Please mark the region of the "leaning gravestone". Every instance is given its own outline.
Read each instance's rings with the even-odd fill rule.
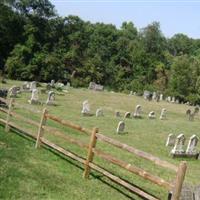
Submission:
[[[196,149],[199,139],[196,135],[192,135],[189,140],[188,145],[186,150],[186,154],[189,155],[198,155],[197,147]]]
[[[130,112],[126,112],[124,116],[124,120],[126,118],[131,118],[131,113]]]
[[[174,134],[169,134],[166,142],[166,146],[174,146],[175,144],[176,138]]]
[[[100,108],[96,110],[96,117],[99,117],[104,116],[103,112],[104,111]]]
[[[32,92],[31,99],[27,101],[31,104],[38,104],[39,102],[38,90],[37,89],[33,89]]]
[[[133,116],[135,118],[141,118],[141,114],[142,110],[141,109],[141,105],[137,105],[135,109],[135,113],[134,111]]]
[[[155,113],[156,112],[153,111],[149,112],[148,117],[150,119],[155,119],[156,117]]]
[[[162,120],[166,119],[166,109],[164,107],[161,111],[160,118]]]
[[[118,126],[116,131],[119,135],[119,133],[123,133],[125,128],[125,123],[122,121],[121,120],[118,124]]]
[[[171,149],[171,154],[174,155],[180,155],[185,153],[184,148],[185,138],[184,134],[181,134],[177,136],[175,144],[172,150]]]

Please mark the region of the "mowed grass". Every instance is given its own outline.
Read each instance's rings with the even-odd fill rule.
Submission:
[[[200,136],[199,123],[200,121],[199,114],[192,123],[185,117],[185,111],[189,108],[194,108],[184,105],[170,104],[166,102],[146,102],[142,97],[130,96],[121,93],[101,92],[96,92],[85,89],[76,89],[70,88],[68,93],[62,93],[62,95],[56,95],[56,100],[57,106],[47,106],[48,112],[57,116],[63,119],[69,120],[86,128],[98,127],[101,133],[144,151],[152,154],[164,160],[177,164],[182,160],[187,160],[188,166],[185,183],[192,185],[196,185],[200,183],[199,179],[200,175],[200,160],[188,159],[173,159],[169,154],[170,148],[164,146],[169,133],[179,134],[184,133],[188,142],[190,136],[194,134]],[[64,190],[61,196],[56,184],[54,192],[52,193],[53,182],[59,181],[56,177],[46,185],[44,189],[38,186],[38,191],[34,190],[34,193],[29,194],[32,199],[61,199],[67,196],[67,199],[105,199],[106,196],[109,199],[125,199],[129,198],[107,185],[102,183],[99,179],[103,180],[114,186],[135,199],[135,196],[103,177],[96,178],[92,177],[89,181],[82,180],[82,170],[72,164],[67,161],[63,160],[44,149],[35,150],[32,143],[16,136],[11,136],[18,138],[16,147],[18,151],[22,151],[20,147],[20,142],[29,147],[30,151],[25,151],[28,160],[35,158],[35,167],[44,161],[42,156],[48,155],[45,165],[51,166],[51,170],[44,168],[48,172],[47,176],[58,172],[56,165],[51,165],[52,159],[56,158],[56,163],[59,163],[60,168],[65,169],[69,167],[72,173],[65,173],[59,174],[66,180],[58,186]],[[150,162],[140,159],[133,155],[122,151],[109,145],[98,142],[97,147],[98,148],[128,162],[144,169],[167,180],[174,180],[175,174],[167,170],[162,169],[154,165]],[[159,196],[164,200],[167,196],[167,192],[159,187],[155,186],[150,182],[131,174],[120,168],[95,157],[95,162],[110,170],[133,183],[144,188],[150,192]],[[126,111],[133,112],[137,104],[142,105],[143,115],[143,119],[126,119],[126,134],[120,135],[116,134],[116,128],[118,123],[123,118],[116,118],[114,114],[116,110],[121,111],[122,117]],[[95,113],[96,109],[101,107],[104,111],[104,117],[84,117],[80,114],[82,106],[82,102],[87,99],[90,102],[92,113]],[[64,141],[49,134],[45,133],[46,138],[85,157],[86,151]],[[49,120],[48,124],[61,130],[65,133],[87,143],[89,142],[89,137],[67,128],[61,126]],[[14,187],[1,186],[8,198],[15,194],[23,196],[25,191],[29,188]],[[37,109],[42,110],[46,105],[28,105],[27,101],[31,96],[30,92],[19,95],[16,101],[26,105],[33,109]],[[21,113],[25,116],[39,121],[41,114],[31,114],[22,109],[16,109],[16,112]],[[162,108],[167,108],[167,120],[159,120],[160,112]],[[147,119],[147,115],[151,110],[156,111],[157,119],[151,120]],[[13,85],[22,85],[22,82],[12,81],[8,81],[8,84],[0,86],[8,88]],[[30,187],[37,185],[26,177],[22,172],[21,176],[23,176]],[[45,172],[43,176],[38,176],[34,173],[33,177],[40,183],[45,177]],[[47,94],[40,94],[41,101],[46,102]],[[78,188],[81,197],[73,196],[77,191],[73,188]],[[19,165],[24,165],[26,159],[19,159]],[[30,171],[34,171],[34,166],[30,165]],[[43,197],[39,195],[44,190],[45,195]],[[27,127],[37,132],[37,128]],[[9,184],[9,180],[5,179],[5,184]],[[74,187],[66,192],[67,187]],[[10,167],[12,159],[7,162]],[[24,123],[18,122],[21,125],[25,126]],[[15,155],[15,152],[10,152],[10,154]],[[13,174],[12,179],[16,179]],[[83,195],[86,190],[87,194]],[[15,169],[19,167],[16,165]]]

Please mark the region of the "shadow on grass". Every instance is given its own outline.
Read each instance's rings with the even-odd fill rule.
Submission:
[[[126,197],[127,198],[131,200],[135,200],[136,198],[131,196],[131,195],[127,193],[115,185],[114,184],[115,183],[112,179],[112,182],[110,182],[108,181],[109,178],[105,176],[98,173],[97,171],[96,173],[92,172],[89,174],[95,179],[97,179],[111,188],[115,190]],[[74,166],[78,169],[82,171],[83,173],[84,169],[84,166],[80,166],[80,164],[76,163],[79,161],[76,161],[71,158],[69,158],[56,151],[45,145],[42,146],[47,150],[48,150],[54,154],[59,157],[66,162]],[[20,132],[15,130],[16,133],[21,137],[28,140],[33,143],[35,143],[35,139],[30,137],[31,136],[24,135],[24,134]],[[136,187],[141,190],[147,193],[147,194],[151,194],[149,193],[136,185],[120,177],[123,181],[125,181],[135,187]],[[139,196],[131,191],[130,191],[134,196]],[[105,180],[105,177],[106,177],[107,180]],[[105,169],[101,167],[101,168],[105,170]],[[128,189],[125,190],[129,191]],[[81,158],[83,159],[82,156]],[[146,198],[141,198],[144,199]],[[113,182],[113,185],[112,183]]]

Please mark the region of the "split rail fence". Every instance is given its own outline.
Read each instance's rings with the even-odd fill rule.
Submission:
[[[8,131],[12,128],[17,130],[31,137],[36,140],[35,148],[39,148],[41,145],[45,145],[68,157],[81,163],[84,165],[83,177],[88,179],[91,169],[97,171],[110,179],[116,183],[124,187],[130,191],[144,199],[155,200],[160,198],[157,197],[136,186],[123,179],[93,162],[94,156],[98,157],[122,168],[129,172],[139,176],[146,180],[163,188],[167,190],[168,194],[169,194],[168,199],[175,200],[179,200],[184,179],[187,167],[187,163],[185,161],[181,161],[178,166],[177,166],[166,161],[160,159],[148,153],[138,150],[133,147],[99,133],[98,128],[93,128],[93,130],[89,130],[84,128],[69,121],[64,120],[58,117],[48,113],[47,109],[45,109],[41,112],[42,111],[37,111],[21,105],[17,103],[12,99],[8,100],[1,98],[0,97],[0,101],[5,102],[8,106],[5,108],[0,107],[0,111],[6,114],[6,119],[0,118],[1,124],[5,125],[5,130]],[[96,148],[96,144],[100,141],[103,142],[135,155],[140,158],[150,161],[156,165],[174,171],[176,175],[173,180],[169,182],[142,169],[127,162],[117,158],[114,156],[101,150]],[[86,150],[87,155],[84,158],[48,140],[44,136],[44,131],[46,131],[50,134],[61,138]],[[47,125],[47,120],[52,120],[60,125],[68,127],[78,131],[90,137],[90,142],[87,144],[77,139],[76,139],[57,129]],[[33,120],[16,113],[14,107],[18,108],[27,109],[32,113],[34,112],[41,113],[41,118],[39,123]],[[24,128],[14,123],[14,118],[27,123],[37,128],[37,135],[31,131]]]

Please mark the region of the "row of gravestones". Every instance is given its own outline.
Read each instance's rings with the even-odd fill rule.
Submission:
[[[185,151],[185,146],[184,148],[186,138],[185,138],[184,134],[179,134],[177,137],[173,134],[169,134],[166,142],[166,146],[170,146],[173,147],[170,153],[171,155],[176,156],[182,156],[195,157],[197,158],[199,154],[199,151],[197,150],[197,146],[199,139],[197,135],[192,135],[189,140],[188,143],[186,150]]]
[[[131,118],[131,116],[134,118],[141,118],[142,116],[141,117],[142,110],[141,105],[137,105],[133,114],[132,113],[132,116],[130,112],[126,112],[124,116],[124,120],[126,118]],[[92,115],[90,109],[90,105],[88,101],[89,100],[85,100],[82,104],[82,109],[81,113],[85,116],[90,116]],[[164,107],[161,111],[160,118],[162,120],[166,119],[166,110]],[[156,112],[152,111],[148,114],[149,119],[155,119],[156,117],[155,113]],[[103,116],[103,111],[100,107],[99,109],[97,109],[96,114],[97,118],[99,116]],[[121,113],[118,111],[116,111],[115,116],[117,117],[121,117]]]

